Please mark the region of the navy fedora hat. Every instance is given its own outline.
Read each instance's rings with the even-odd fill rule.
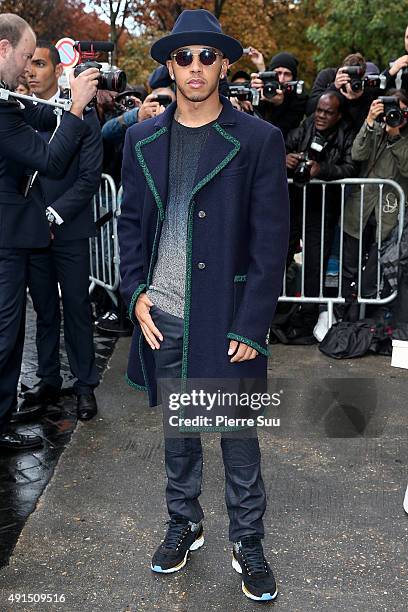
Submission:
[[[178,17],[170,34],[160,39],[153,44],[150,51],[152,58],[164,65],[169,58],[171,52],[181,47],[189,45],[201,45],[210,46],[221,51],[231,64],[235,62],[242,56],[243,50],[242,46],[239,41],[223,33],[219,22],[213,14],[204,9],[198,9],[194,10],[184,10]]]

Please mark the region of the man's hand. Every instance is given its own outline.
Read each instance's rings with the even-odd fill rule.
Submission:
[[[293,170],[297,167],[302,157],[302,153],[290,153],[286,155],[286,167]]]
[[[264,59],[262,53],[253,47],[249,47],[250,51],[249,50],[248,56],[251,60],[258,70],[260,72],[266,71],[265,70],[265,66]]]
[[[351,81],[350,77],[347,73],[343,72],[343,68],[339,68],[339,70],[337,71],[334,83],[336,89],[341,90],[342,90],[343,86],[344,86]]]
[[[369,127],[372,128],[376,119],[384,112],[384,103],[377,99],[375,99],[372,103],[370,107],[369,112],[366,119],[366,122]]]
[[[76,116],[81,117],[84,109],[91,100],[96,96],[97,90],[98,80],[100,73],[97,68],[89,68],[80,74],[75,78],[72,71],[69,76],[72,99],[72,104],[70,112]]]
[[[283,90],[279,89],[276,92],[275,96],[267,100],[273,105],[276,106],[280,106],[284,101],[284,99],[285,95]]]
[[[138,118],[138,123],[158,115],[165,111],[165,107],[158,102],[154,93],[147,96],[142,104],[139,109]]]
[[[334,83],[336,88],[346,99],[350,100],[354,100],[359,98],[363,95],[364,91],[362,88],[360,91],[353,91],[350,84],[351,80],[350,76],[347,73],[343,72],[343,68],[341,68],[337,71]]]
[[[163,342],[163,336],[157,327],[156,327],[150,314],[150,309],[153,304],[146,294],[142,293],[137,299],[135,307],[135,315],[141,327],[144,337],[152,349],[159,349],[160,345],[156,338]]]
[[[319,163],[314,160],[310,160],[308,163],[310,167],[310,175],[311,179],[312,179],[317,176],[320,171],[320,167]]]
[[[238,362],[255,359],[259,352],[247,345],[242,342],[231,340],[229,346],[228,355],[234,355],[230,360],[231,363]]]
[[[250,87],[260,90],[260,99],[275,106],[279,106],[283,103],[284,99],[284,94],[283,90],[278,90],[276,94],[273,98],[266,98],[263,93],[264,84],[258,73],[251,73],[251,82]]]
[[[246,100],[240,101],[238,99],[238,103],[239,105],[241,110],[247,113],[251,113],[253,112],[253,108],[252,104],[250,100]]]
[[[395,61],[392,66],[389,70],[389,74],[392,76],[396,75],[400,70],[408,66],[408,54],[403,56],[402,56]]]
[[[230,97],[229,99],[231,104],[236,110],[240,111],[242,110],[239,102],[237,98],[235,97]]]

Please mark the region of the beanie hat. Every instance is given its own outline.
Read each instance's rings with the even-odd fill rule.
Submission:
[[[269,66],[269,70],[273,71],[274,70],[279,67],[283,67],[286,68],[292,72],[293,79],[296,80],[297,78],[297,67],[299,63],[297,59],[293,54],[286,52],[282,52],[273,56],[270,62]]]

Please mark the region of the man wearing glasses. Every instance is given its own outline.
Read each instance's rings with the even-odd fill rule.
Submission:
[[[225,77],[229,64],[238,60],[242,54],[241,43],[223,33],[217,19],[204,9],[181,12],[170,35],[158,40],[151,48],[152,57],[167,67],[177,89],[177,99],[162,115],[131,127],[127,132],[122,172],[124,195],[119,227],[121,255],[122,292],[129,306],[129,314],[135,325],[127,375],[129,384],[148,393],[150,406],[158,404],[156,382],[161,379],[267,379],[267,333],[281,288],[288,241],[288,198],[283,140],[278,128],[234,110],[227,99],[218,94],[219,80]],[[272,571],[264,557],[261,540],[264,536],[263,517],[266,506],[266,496],[260,468],[260,451],[257,437],[242,439],[222,435],[221,443],[226,479],[226,501],[230,522],[229,536],[233,546],[233,566],[242,576],[242,589],[250,599],[266,601],[276,598],[277,590]],[[165,437],[165,462],[167,477],[166,501],[170,519],[166,536],[153,557],[151,569],[159,573],[172,573],[184,567],[190,551],[203,545],[203,512],[199,502],[203,459],[201,441],[198,437]]]

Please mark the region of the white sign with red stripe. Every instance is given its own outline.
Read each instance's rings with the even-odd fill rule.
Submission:
[[[59,40],[55,45],[59,53],[61,62],[65,68],[71,68],[75,66],[78,62],[80,57],[79,53],[74,47],[75,41],[68,37],[64,37]]]

